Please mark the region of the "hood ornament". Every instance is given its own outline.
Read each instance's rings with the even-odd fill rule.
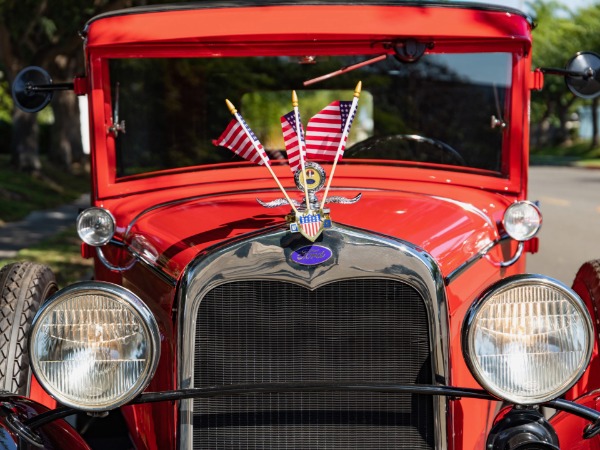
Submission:
[[[226,147],[246,160],[265,165],[285,197],[268,202],[257,200],[263,207],[272,208],[289,204],[292,210],[286,217],[291,232],[298,232],[313,243],[325,229],[331,227],[330,210],[324,206],[329,203],[352,204],[360,200],[361,194],[351,199],[339,196],[327,197],[338,161],[342,158],[351,125],[355,115],[362,86],[360,80],[355,88],[353,101],[334,101],[310,119],[307,126],[305,137],[298,109],[298,99],[295,91],[292,92],[293,110],[281,117],[281,123],[285,146],[291,169],[294,175],[297,188],[304,193],[304,200],[299,202],[290,198],[270,166],[270,161],[262,145],[231,102],[225,101],[234,118],[219,138],[213,141],[214,145]],[[322,167],[308,158],[325,161],[334,161],[324,194],[320,203],[316,195],[325,185],[326,174]]]
[[[317,192],[321,191],[324,185],[326,177],[324,170],[317,162],[305,162],[305,171],[299,170],[295,172],[295,184],[299,191],[304,192],[305,179],[307,182],[307,187],[309,207],[314,210],[319,210],[319,201],[316,195]],[[353,204],[359,201],[362,195],[360,193],[353,198],[348,198],[340,196],[330,196],[326,199],[325,204]],[[267,202],[265,202],[257,198],[257,202],[262,206],[266,208],[273,208],[283,206],[289,203],[284,197]],[[292,203],[298,208],[303,209],[308,209],[305,198],[302,202],[292,199]]]

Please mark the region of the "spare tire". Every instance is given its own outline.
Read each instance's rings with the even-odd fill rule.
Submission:
[[[27,345],[29,331],[33,318],[46,298],[56,292],[58,288],[54,274],[50,268],[41,264],[29,262],[19,262],[7,265],[0,269],[0,389],[21,395],[27,396],[29,392],[31,375]]]

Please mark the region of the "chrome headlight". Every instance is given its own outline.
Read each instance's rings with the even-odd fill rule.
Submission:
[[[505,230],[508,235],[515,240],[520,241],[525,241],[534,237],[538,232],[541,227],[542,221],[542,216],[540,210],[534,203],[527,201],[521,201],[511,204],[506,210],[502,222]]]
[[[147,306],[131,292],[119,286],[101,282],[83,282],[72,285],[58,292],[44,304],[34,319],[29,344],[31,365],[40,384],[62,404],[87,411],[100,411],[112,409],[124,404],[136,396],[147,386],[155,371],[159,359],[160,343],[157,323]]]
[[[590,360],[593,343],[593,328],[590,316],[582,300],[570,289],[558,281],[537,275],[519,275],[502,280],[491,287],[473,304],[466,317],[462,335],[463,354],[473,375],[484,388],[497,397],[519,404],[537,404],[556,398],[572,387],[585,370]]]
[[[114,235],[115,231],[115,219],[109,211],[102,208],[94,207],[86,209],[80,213],[77,219],[77,232],[82,241],[91,246],[100,246],[104,245],[110,241]]]

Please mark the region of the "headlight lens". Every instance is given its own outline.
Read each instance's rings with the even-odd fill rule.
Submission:
[[[573,291],[556,280],[534,275],[520,275],[505,279],[490,288],[470,309],[463,328],[463,353],[472,373],[482,386],[497,397],[519,404],[531,404],[542,403],[557,397],[569,389],[581,376],[588,364],[591,356],[593,337],[593,330],[590,317],[582,301]]]
[[[542,223],[542,217],[539,208],[534,204],[528,201],[520,201],[509,206],[505,212],[503,219],[503,225],[506,232],[510,237],[518,241],[525,241],[531,239],[538,233]]]
[[[54,295],[40,310],[34,319],[30,341],[30,357],[33,370],[41,385],[58,400],[65,405],[89,411],[97,411],[113,409],[129,401],[145,388],[153,375],[158,362],[160,344],[157,324],[151,312],[139,298],[129,291],[119,286],[100,282],[76,283]]]
[[[77,222],[77,232],[82,241],[91,246],[100,246],[104,245],[110,241],[114,235],[115,231],[115,221],[111,213],[103,208],[91,207],[81,212],[78,217]]]

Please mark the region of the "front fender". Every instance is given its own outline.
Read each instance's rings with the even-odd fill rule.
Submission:
[[[81,436],[64,420],[56,420],[34,430],[29,429],[26,425],[28,420],[48,411],[46,407],[27,398],[4,392],[0,394],[0,448],[13,450],[20,449],[34,449],[38,448],[49,449],[91,450]]]

